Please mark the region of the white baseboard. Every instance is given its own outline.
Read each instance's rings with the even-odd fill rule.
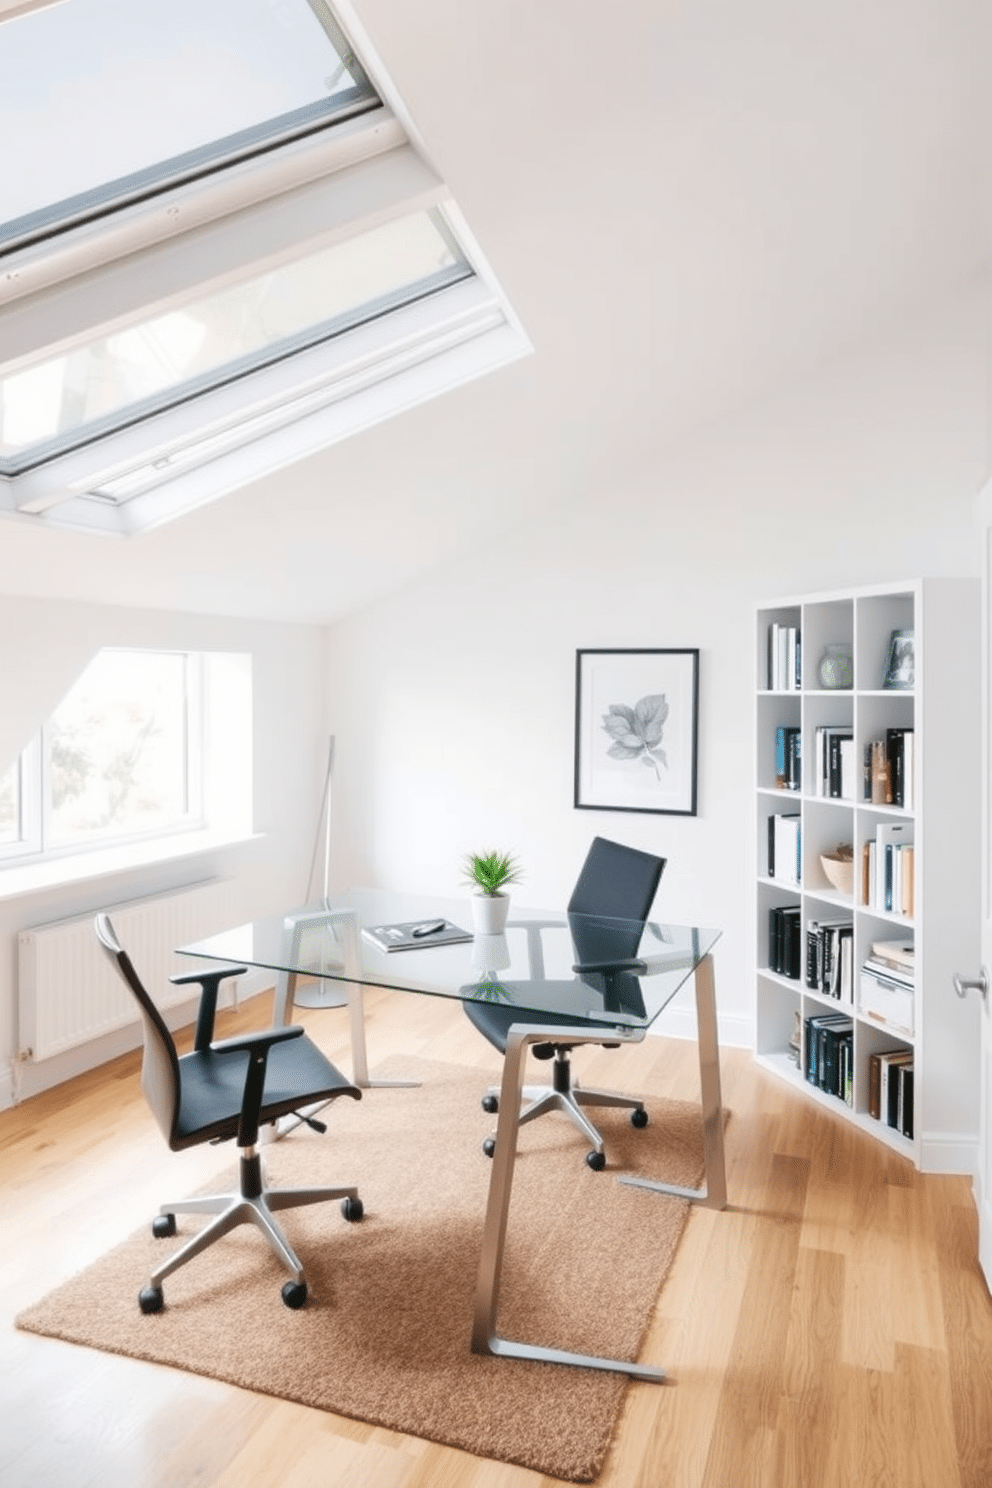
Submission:
[[[697,1026],[695,1008],[691,1006],[677,1007],[665,1009],[650,1027],[649,1034],[653,1036],[695,1040],[697,1036]],[[753,1020],[745,1017],[722,1017],[718,1015],[718,1034],[721,1047],[730,1047],[752,1049],[754,1045],[754,1031]]]
[[[948,1175],[965,1175],[974,1179],[977,1159],[977,1136],[955,1133],[926,1133],[921,1140],[921,1172]]]

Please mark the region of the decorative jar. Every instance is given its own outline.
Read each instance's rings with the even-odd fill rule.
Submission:
[[[827,644],[819,663],[818,674],[821,687],[828,689],[850,689],[853,683],[853,667],[852,652],[850,644],[843,642]]]

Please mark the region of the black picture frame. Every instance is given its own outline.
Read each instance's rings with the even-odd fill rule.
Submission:
[[[576,651],[575,697],[574,808],[692,816],[697,815],[699,679],[699,648],[589,649]]]

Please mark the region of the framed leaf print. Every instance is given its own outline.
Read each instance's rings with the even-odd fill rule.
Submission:
[[[696,815],[697,801],[698,649],[579,650],[576,654],[575,747],[574,804],[577,808]]]

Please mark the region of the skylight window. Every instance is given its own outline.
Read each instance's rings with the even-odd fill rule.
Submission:
[[[7,151],[0,179],[0,246],[24,241],[58,224],[83,220],[120,202],[134,200],[252,153],[379,105],[379,99],[323,0],[169,0],[168,6],[141,0],[75,0],[25,14],[4,27],[0,52],[0,138],[22,142],[22,148]]]
[[[383,418],[526,354],[530,346],[449,193],[429,162],[346,0],[332,12],[325,0],[177,0],[164,10],[158,0],[69,0],[7,20],[0,0],[0,130],[23,143],[0,173],[0,511],[63,525],[131,533],[170,519]]]
[[[139,318],[133,324],[102,333],[41,362],[0,377],[0,470],[13,473],[163,408],[312,345],[470,275],[469,265],[435,214],[424,212],[397,220],[244,280],[187,300],[183,307]]]

